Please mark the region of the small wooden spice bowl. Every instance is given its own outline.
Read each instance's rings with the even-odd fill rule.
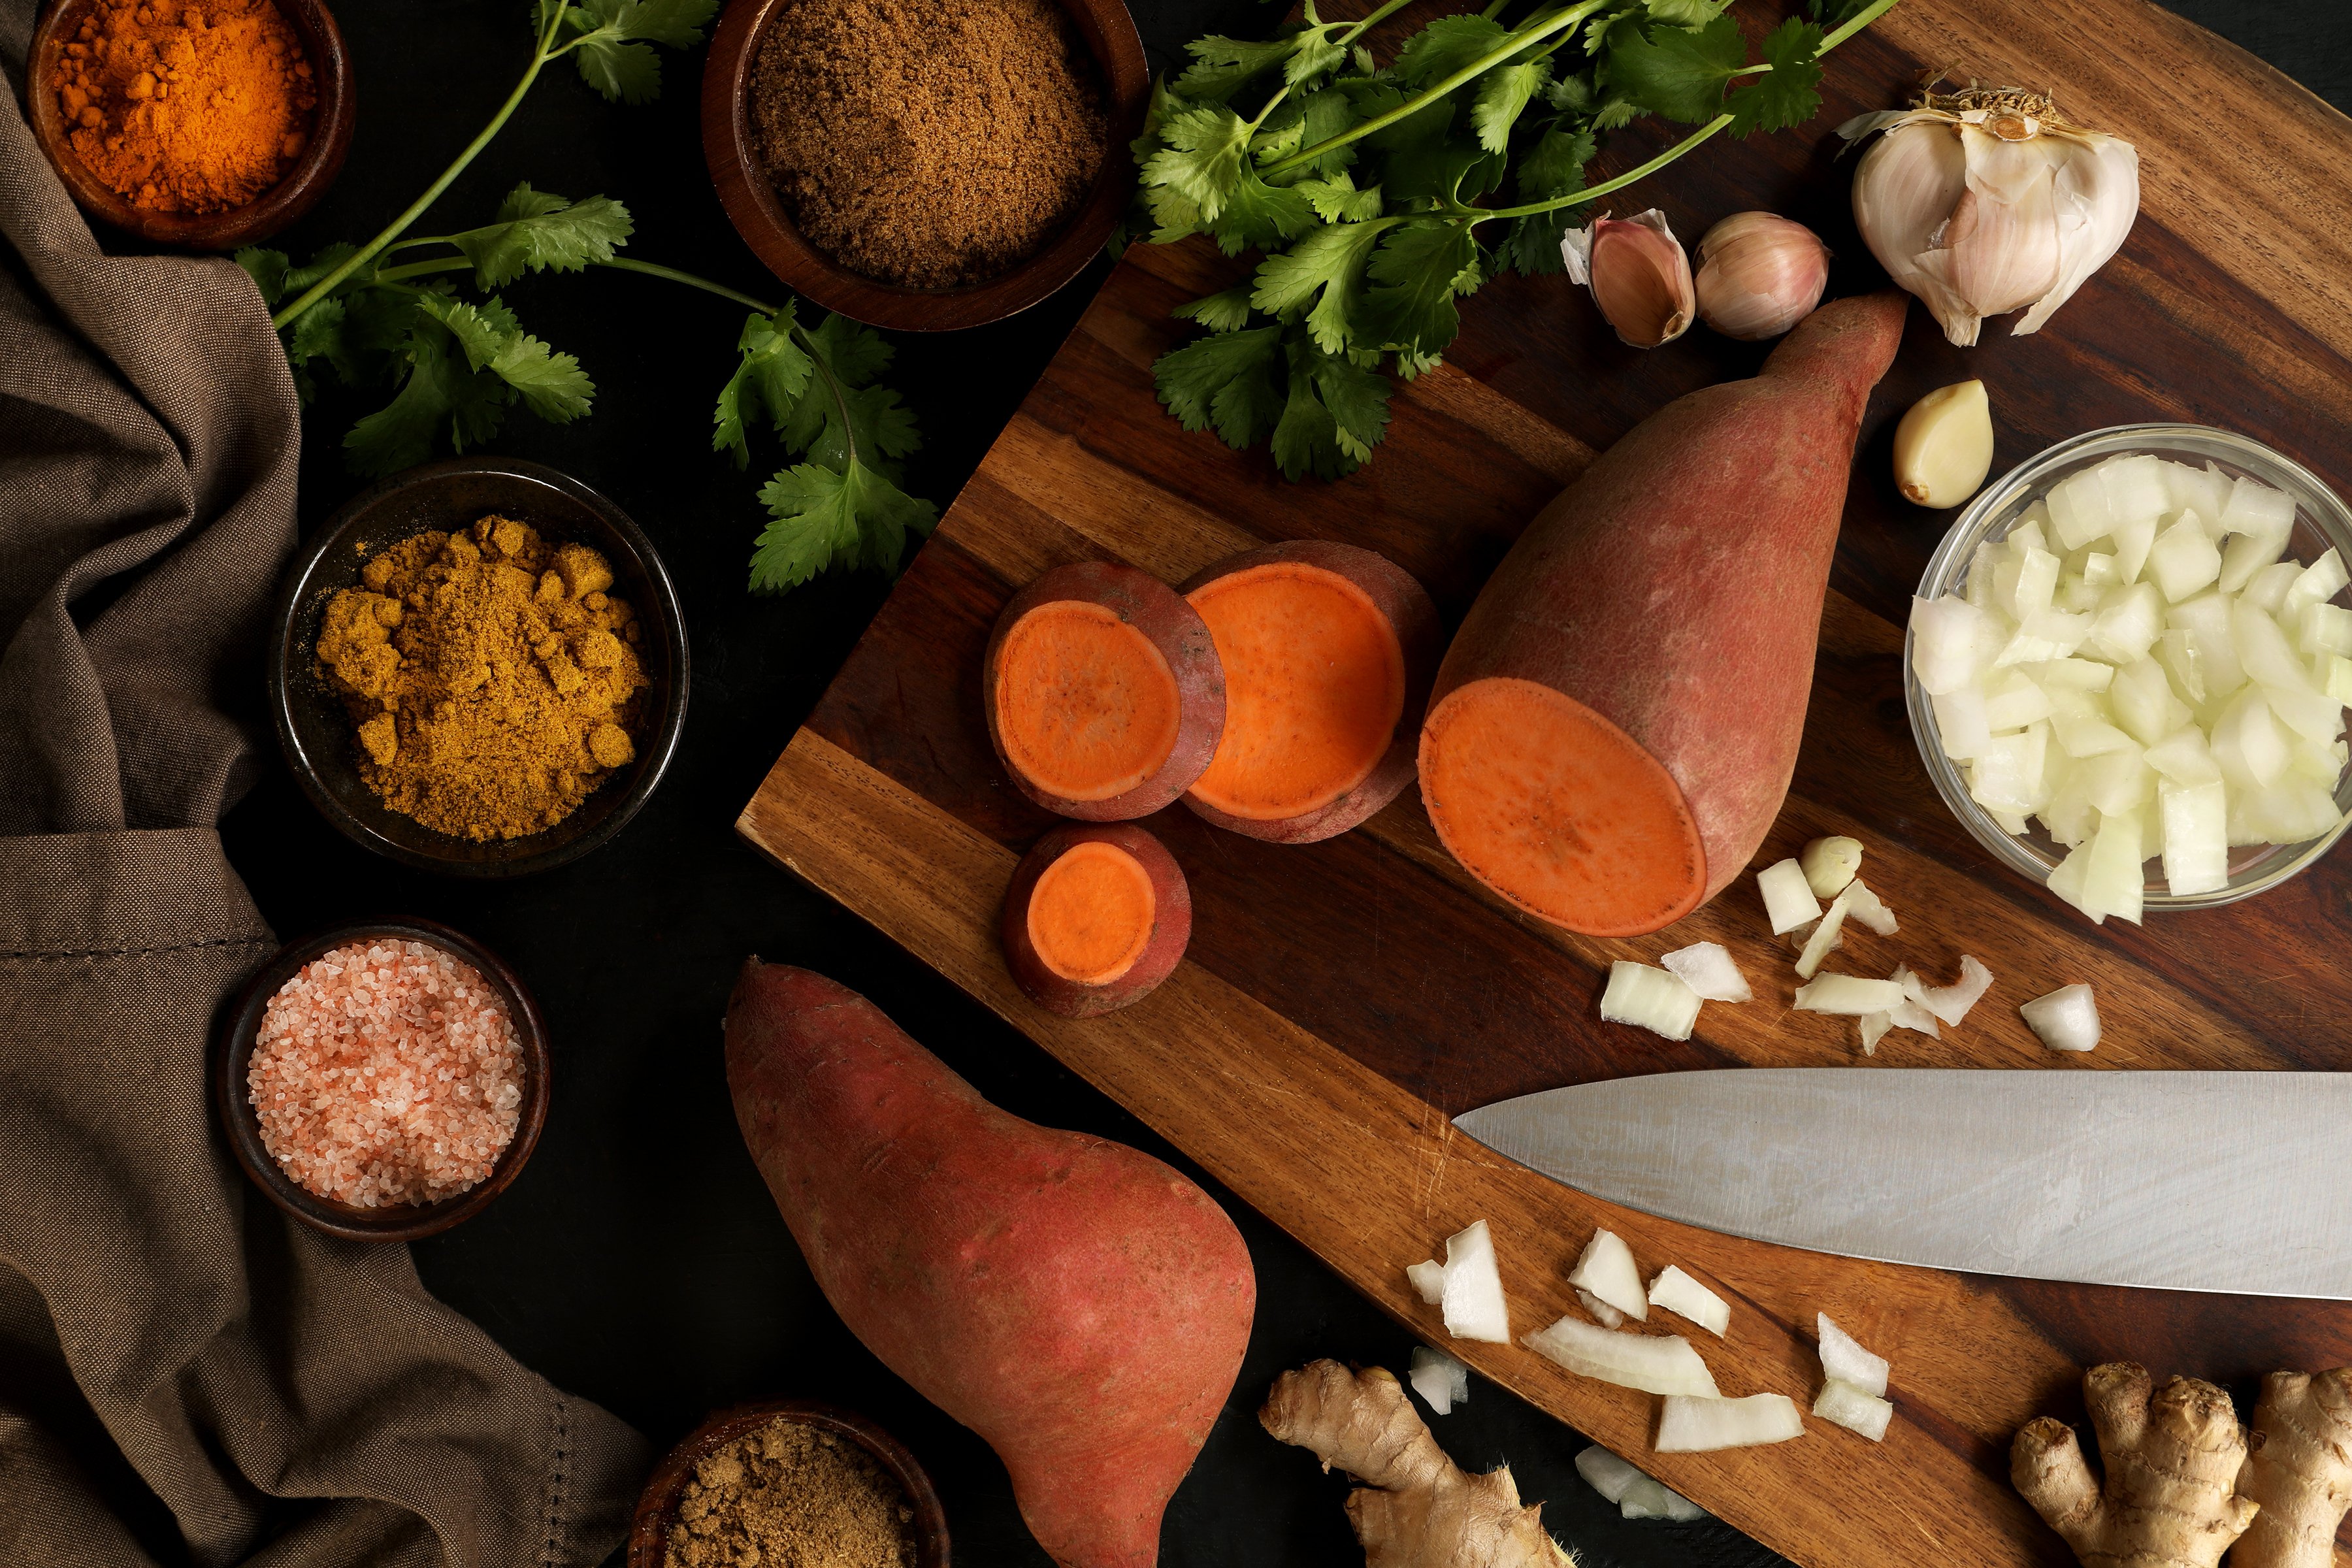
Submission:
[[[688,1484],[701,1460],[721,1447],[765,1426],[779,1417],[833,1433],[857,1444],[899,1483],[914,1513],[916,1568],[950,1568],[951,1552],[944,1510],[926,1473],[909,1451],[871,1419],[816,1401],[782,1400],[747,1404],[716,1412],[667,1453],[651,1475],[635,1506],[627,1549],[626,1568],[666,1568],[668,1535]]]
[[[542,1130],[550,1103],[550,1054],[547,1026],[527,986],[502,959],[469,937],[435,922],[411,918],[392,918],[342,925],[286,946],[249,981],[226,1016],[216,1037],[213,1078],[215,1109],[236,1159],[254,1184],[280,1209],[327,1235],[361,1241],[411,1241],[446,1231],[481,1210],[513,1180],[528,1159]],[[265,1146],[247,1093],[247,1072],[267,1005],[276,993],[313,960],[341,946],[370,938],[417,942],[439,948],[475,968],[504,1001],[521,1048],[523,1091],[516,1131],[486,1179],[464,1192],[431,1204],[362,1207],[319,1196],[285,1173]]]
[[[283,754],[307,795],[340,832],[374,853],[421,869],[469,878],[507,878],[532,874],[576,860],[611,840],[635,815],[661,782],[682,734],[689,682],[688,644],[676,588],[649,539],[618,506],[586,485],[552,468],[515,458],[457,458],[425,465],[383,480],[352,500],[296,552],[279,594],[268,677],[268,697]],[[343,700],[320,674],[315,652],[324,605],[336,591],[358,584],[361,567],[382,550],[428,530],[457,532],[488,513],[527,523],[551,541],[584,542],[603,554],[615,574],[613,594],[627,601],[647,628],[638,650],[649,684],[640,701],[651,720],[635,737],[637,758],[551,827],[517,838],[475,841],[440,832],[388,809],[360,775],[358,743]]]
[[[948,289],[923,289],[886,283],[846,268],[801,237],[759,158],[750,123],[750,77],[769,26],[791,0],[730,0],[714,36],[702,79],[701,121],[706,160],[722,205],[740,235],[780,281],[819,306],[876,327],[909,331],[953,331],[996,321],[1036,304],[1069,282],[1102,249],[1132,198],[1136,174],[1129,145],[1141,127],[1151,82],[1139,36],[1123,0],[1060,0],[1096,62],[1104,89],[1109,142],[1103,168],[1076,216],[1056,237],[1012,269],[973,284]]]
[[[317,106],[312,132],[303,151],[281,180],[247,204],[215,213],[192,216],[138,208],[97,180],[68,142],[70,130],[57,93],[47,86],[63,50],[93,8],[97,0],[56,0],[37,23],[28,49],[26,100],[35,138],[79,206],[90,217],[151,244],[200,251],[227,251],[271,237],[308,212],[335,181],[345,161],[355,122],[356,95],[350,57],[334,18],[320,0],[273,0],[298,37],[311,68]]]

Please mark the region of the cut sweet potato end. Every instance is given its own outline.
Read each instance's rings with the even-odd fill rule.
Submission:
[[[1696,908],[1705,894],[1706,873],[1704,844],[1683,792],[1664,767],[1614,723],[1572,698],[1533,681],[1492,677],[1467,683],[1448,695],[1432,712],[1421,738],[1420,775],[1429,814],[1444,846],[1465,868],[1514,904],[1572,931],[1595,935],[1631,935],[1659,930]]]
[[[1024,920],[1031,942],[1039,959],[1052,973],[1078,984],[1108,985],[1123,977],[1145,953],[1153,931],[1157,910],[1150,874],[1133,855],[1108,842],[1084,842],[1072,847],[1040,875],[1030,895]]]
[[[1209,627],[1225,673],[1227,705],[1224,731],[1213,761],[1190,793],[1219,811],[1245,820],[1281,821],[1318,810],[1362,783],[1390,746],[1405,700],[1405,660],[1396,632],[1367,593],[1338,573],[1303,563],[1281,562],[1247,568],[1208,582],[1187,596]]]
[[[1076,599],[1038,605],[1007,631],[999,648],[993,700],[999,742],[1009,764],[1040,790],[1076,803],[1108,800],[1137,788],[1153,776],[1175,750],[1181,719],[1181,693],[1166,659],[1149,637],[1108,607]]]

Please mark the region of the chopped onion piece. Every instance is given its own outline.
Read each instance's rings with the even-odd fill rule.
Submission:
[[[1939,695],[1970,684],[1990,663],[2006,637],[1985,612],[1956,595],[1936,600],[1915,599],[1911,619],[1912,659],[1914,671],[1929,695]]]
[[[1890,1365],[1885,1358],[1870,1353],[1824,1313],[1816,1313],[1820,1356],[1826,1377],[1845,1383],[1873,1395],[1885,1396]]]
[[[1702,942],[1664,954],[1660,961],[1665,969],[1678,977],[1702,1000],[1743,1003],[1752,1000],[1751,989],[1726,948],[1716,942]]]
[[[1849,914],[1866,928],[1880,935],[1893,935],[1898,933],[1899,926],[1893,912],[1874,892],[1856,879],[1845,890],[1851,897]]]
[[[2228,884],[2227,792],[2219,778],[2195,785],[2167,784],[2159,788],[2163,868],[2170,893],[2179,896],[2218,890]]]
[[[1448,1415],[1454,1405],[1466,1402],[1468,1395],[1468,1369],[1463,1363],[1446,1353],[1423,1346],[1415,1346],[1412,1353],[1409,1379],[1412,1386],[1437,1415]]]
[[[1656,1336],[1601,1329],[1565,1316],[1547,1329],[1526,1335],[1521,1342],[1571,1372],[1613,1384],[1661,1394],[1693,1394],[1715,1397],[1717,1392],[1714,1379],[1694,1348],[1680,1336]]]
[[[1874,1443],[1883,1440],[1895,1407],[1887,1400],[1833,1377],[1826,1382],[1811,1408],[1815,1415],[1861,1435]]]
[[[1893,1027],[1891,1012],[1874,1012],[1861,1016],[1857,1021],[1864,1053],[1866,1057],[1874,1055],[1876,1046]]]
[[[1822,913],[1797,858],[1787,858],[1763,869],[1756,878],[1773,934],[1782,935],[1821,917]]]
[[[1575,1292],[1580,1303],[1592,1317],[1605,1328],[1615,1329],[1622,1327],[1626,1319],[1626,1315],[1586,1289],[1577,1288]]]
[[[1958,1026],[1992,984],[1993,975],[1979,961],[1968,954],[1960,959],[1960,978],[1954,985],[1939,988],[1927,986],[1916,975],[1906,975],[1903,983],[1904,994],[1948,1026]]]
[[[1690,1038],[1700,1007],[1700,998],[1683,980],[1667,971],[1621,959],[1612,963],[1610,977],[1600,1002],[1600,1016],[1604,1021],[1629,1024],[1646,1028],[1670,1040],[1682,1041]]]
[[[1487,1223],[1483,1219],[1447,1238],[1445,1262],[1441,1266],[1433,1261],[1407,1267],[1408,1278],[1425,1300],[1440,1305],[1447,1333],[1455,1338],[1502,1343],[1509,1343],[1507,1305]],[[1432,1301],[1430,1270],[1440,1269],[1438,1296]]]
[[[1573,1460],[1577,1471],[1604,1500],[1613,1505],[1619,1503],[1630,1488],[1638,1480],[1645,1479],[1639,1469],[1603,1447],[1594,1445],[1580,1451]]]
[[[1803,1436],[1802,1415],[1794,1403],[1784,1394],[1766,1393],[1738,1399],[1670,1394],[1664,1401],[1655,1450],[1662,1453],[1710,1451],[1766,1445],[1788,1440]]]
[[[2024,1019],[2047,1047],[2058,1050],[2085,1052],[2095,1049],[2102,1030],[2091,986],[2078,983],[2025,1003],[2020,1008]]]
[[[1857,884],[1849,883],[1847,889],[1838,894],[1810,935],[1795,963],[1795,970],[1801,979],[1811,980],[1831,951],[1842,944],[1841,932],[1843,922],[1852,906],[1851,890]]]
[[[1835,836],[1811,840],[1801,852],[1800,863],[1809,887],[1817,898],[1832,899],[1854,879],[1864,853],[1863,844],[1850,837]]]
[[[2300,616],[2307,607],[2327,603],[2352,582],[2352,573],[2348,573],[2337,549],[2331,547],[2315,561],[2300,572],[2282,602],[2283,618],[2294,619]]]
[[[1612,1231],[1598,1229],[1569,1277],[1569,1283],[1581,1292],[1587,1291],[1624,1316],[1646,1321],[1648,1303],[1641,1284],[1637,1265],[1628,1245]]]
[[[1406,1266],[1409,1281],[1426,1305],[1439,1305],[1443,1302],[1444,1288],[1444,1266],[1433,1259]]]
[[[1729,1321],[1729,1307],[1721,1298],[1676,1266],[1669,1265],[1652,1281],[1647,1296],[1648,1303],[1679,1315],[1723,1338],[1727,1333]]]
[[[1651,1478],[1642,1475],[1626,1491],[1620,1501],[1621,1517],[1627,1520],[1662,1519],[1678,1522],[1686,1522],[1709,1517],[1703,1509]]]
[[[1834,1015],[1858,1016],[1873,1013],[1889,1011],[1904,998],[1901,986],[1890,981],[1865,979],[1834,973],[1821,974],[1797,991],[1793,1004],[1796,1009]]]

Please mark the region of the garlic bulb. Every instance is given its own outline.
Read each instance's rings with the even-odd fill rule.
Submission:
[[[1713,330],[1738,340],[1759,341],[1784,334],[1816,307],[1826,286],[1830,252],[1806,226],[1767,212],[1745,212],[1723,219],[1712,226],[1698,243],[1700,264],[1695,281],[1698,316]]]
[[[2133,225],[2138,206],[2137,155],[2131,143],[2066,121],[2048,98],[2021,89],[1971,88],[1957,94],[1925,93],[1915,109],[1863,115],[1838,128],[1849,142],[1884,131],[1857,168],[1852,196],[1857,225],[1871,250],[1898,285],[1924,300],[1956,345],[1973,345],[1983,319],[2025,309],[2014,333],[2032,333],[2119,248]]]
[[[1695,286],[1687,258],[1661,210],[1652,209],[1621,221],[1603,214],[1586,228],[1569,230],[1562,241],[1563,260],[1572,282],[1589,285],[1598,308],[1623,342],[1636,348],[1653,348],[1679,337],[1688,329],[1696,314]]]

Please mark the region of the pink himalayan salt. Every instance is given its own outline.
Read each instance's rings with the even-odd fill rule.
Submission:
[[[486,1178],[516,1131],[520,1102],[521,1050],[503,1002],[475,969],[441,949],[418,942],[381,941],[341,946],[309,963],[272,996],[265,1012],[248,1068],[248,1094],[265,1146],[287,1174],[315,1194],[362,1207],[429,1203],[460,1193]]]

